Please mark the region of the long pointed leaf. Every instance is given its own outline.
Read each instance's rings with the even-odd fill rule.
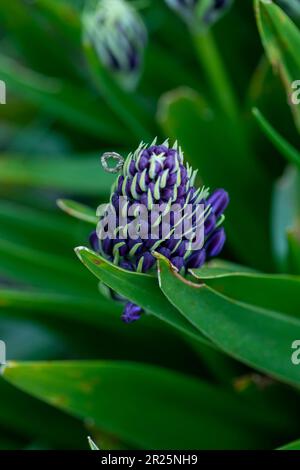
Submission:
[[[282,381],[299,386],[300,382],[299,369],[291,362],[291,346],[294,340],[300,337],[300,319],[289,317],[278,312],[263,309],[238,302],[220,294],[204,284],[195,284],[191,282],[187,282],[177,274],[166,259],[160,259],[159,264],[159,277],[161,289],[169,300],[182,314],[188,320],[205,335],[223,350],[233,357],[263,372],[271,375]]]
[[[200,334],[185,320],[178,313],[164,297],[161,292],[156,278],[148,275],[127,271],[116,266],[106,260],[92,251],[84,247],[77,247],[76,253],[83,264],[100,280],[121,295],[139,305],[147,311],[155,315],[186,334],[190,335],[196,339],[207,343],[207,340]]]
[[[254,108],[253,113],[263,131],[281,154],[289,161],[294,164],[296,164],[300,169],[300,153],[290,144],[275,130],[261,113],[258,109]]]
[[[191,271],[198,279],[202,280],[209,286],[227,296],[240,301],[260,307],[272,310],[278,310],[283,313],[300,318],[300,277],[289,275],[272,275],[256,273],[221,271],[207,266],[206,268],[193,270]]]
[[[292,111],[294,115],[296,125],[300,132],[300,106],[292,103],[291,96],[293,90],[292,83],[300,78],[300,58],[299,54],[300,44],[300,31],[290,18],[284,12],[280,7],[273,2],[262,0],[255,0],[255,4],[258,26],[266,53],[273,66],[275,73],[279,73],[284,85]]]
[[[261,437],[265,435],[264,442],[265,447],[268,434],[274,432],[276,417],[265,413],[265,408],[258,405],[252,408],[247,402],[230,392],[211,386],[197,379],[150,365],[124,362],[98,361],[66,362],[56,363],[9,363],[4,369],[4,378],[13,384],[51,404],[79,417],[91,420],[101,429],[113,434],[134,446],[146,449],[172,449],[251,448],[259,445]]]

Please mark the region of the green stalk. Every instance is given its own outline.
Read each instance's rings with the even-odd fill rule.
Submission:
[[[226,115],[234,120],[237,120],[239,115],[239,109],[236,97],[230,80],[227,73],[211,32],[202,33],[196,32],[192,33],[194,39],[197,55],[200,62],[205,71],[207,80],[211,87],[212,91],[219,106]]]
[[[102,65],[97,56],[93,47],[88,41],[84,41],[83,45],[86,58],[90,71],[92,77],[98,89],[107,103],[127,128],[140,140],[142,139],[151,142],[153,139],[153,120],[151,115],[147,113],[142,105],[138,101],[135,95],[124,92],[114,81],[110,75]]]

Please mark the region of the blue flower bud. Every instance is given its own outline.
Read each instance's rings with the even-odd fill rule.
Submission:
[[[207,219],[206,220],[204,226],[205,232],[205,236],[208,236],[214,229],[216,225],[216,217],[214,213],[211,213]]]
[[[145,273],[156,270],[156,259],[152,252],[157,251],[170,260],[174,267],[184,275],[189,269],[201,267],[205,261],[219,254],[225,242],[225,232],[223,228],[219,228],[224,218],[223,214],[229,202],[229,197],[226,191],[222,189],[218,189],[210,195],[206,188],[195,188],[196,172],[189,165],[185,165],[183,152],[176,142],[171,148],[167,141],[157,146],[156,140],[149,146],[142,143],[135,152],[129,154],[122,168],[122,173],[117,179],[113,187],[110,200],[115,212],[117,224],[115,229],[117,236],[112,239],[108,237],[97,241],[93,232],[90,239],[92,248],[106,258],[124,269]],[[130,215],[119,226],[123,213],[133,213],[141,204],[145,210],[144,219],[139,221],[138,225],[140,230],[144,231],[145,237],[139,233],[137,237],[124,236],[124,226],[128,227],[135,219]],[[133,304],[128,303],[125,308],[123,320],[127,322],[133,321],[141,316],[142,310]],[[188,230],[176,235],[176,228],[185,221],[189,221]],[[198,228],[203,228],[203,237],[193,246]],[[163,219],[162,215],[169,215],[168,224]],[[192,233],[192,237],[188,236],[189,229]],[[158,205],[160,209],[154,208],[154,204]],[[153,237],[153,228],[157,229]],[[200,207],[200,213],[196,212]]]
[[[205,245],[206,252],[208,257],[215,257],[219,255],[225,243],[226,239],[224,228],[220,228],[214,232],[208,240]]]
[[[131,302],[127,302],[124,311],[122,315],[122,320],[126,323],[131,323],[139,319],[143,311],[142,308]]]
[[[90,235],[89,240],[91,248],[96,252],[98,252],[100,248],[99,244],[99,240],[96,231],[93,231]]]
[[[204,263],[206,259],[206,251],[203,247],[203,249],[196,251],[191,255],[189,257],[187,260],[187,268],[189,269],[193,269],[200,268]]]
[[[140,16],[134,8],[134,7],[124,0],[89,0],[83,14],[83,28],[85,39],[93,45],[101,62],[116,78],[124,88],[131,89],[136,86],[140,73],[143,60],[144,49],[147,41],[147,31]]]
[[[183,268],[184,264],[184,260],[183,257],[177,256],[174,257],[170,259],[172,260],[170,260],[173,266],[179,271]]]
[[[232,4],[233,0],[165,0],[168,5],[173,9],[178,12],[187,23],[192,27],[199,30],[205,30],[219,19],[227,10]]]
[[[222,189],[218,189],[208,198],[207,202],[211,205],[213,212],[216,217],[218,217],[222,215],[229,203],[229,196],[227,192]]]

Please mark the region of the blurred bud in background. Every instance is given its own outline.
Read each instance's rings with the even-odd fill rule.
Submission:
[[[147,31],[143,22],[140,16],[133,6],[124,0],[88,0],[83,13],[83,32],[85,37],[94,47],[101,62],[117,79],[122,87],[129,90],[134,89],[137,84],[140,74],[143,61],[144,50],[147,40]]]
[[[277,0],[277,2],[276,3],[281,7],[291,16],[296,18],[300,18],[300,0]]]
[[[227,10],[232,4],[233,0],[165,0],[168,5],[179,13],[191,27],[204,31],[219,19]]]

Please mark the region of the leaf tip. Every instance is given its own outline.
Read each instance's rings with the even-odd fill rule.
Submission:
[[[57,207],[64,212],[69,214],[69,212],[68,208],[66,204],[67,200],[65,199],[57,199],[56,202]]]
[[[83,262],[82,256],[82,252],[84,251],[88,251],[88,249],[86,247],[82,246],[77,246],[79,247],[75,247],[74,250],[76,254],[80,260],[81,261]]]
[[[91,450],[100,450],[93,440],[92,440],[90,436],[87,437],[87,438],[89,446],[90,446]]]

